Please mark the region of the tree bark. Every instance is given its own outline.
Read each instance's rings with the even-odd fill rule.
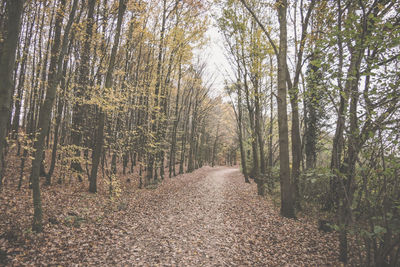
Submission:
[[[217,150],[219,134],[219,122],[217,126],[216,134],[212,150],[212,167],[216,166],[215,165],[215,161]]]
[[[273,148],[272,150],[273,142],[273,125],[274,121],[273,114],[274,109],[273,104],[273,89],[274,91],[273,84],[274,84],[273,77],[273,60],[271,54],[270,57],[270,121],[269,130],[268,151],[268,164],[269,184],[269,190],[271,190],[272,191],[274,184],[272,173],[273,163]]]
[[[75,104],[73,107],[72,123],[71,136],[72,143],[75,147],[75,155],[78,159],[81,156],[82,134],[84,126],[84,119],[85,107],[88,107],[83,103],[88,97],[87,90],[89,74],[90,50],[91,43],[92,39],[94,20],[94,12],[96,0],[88,0],[88,13],[86,23],[86,29],[84,42],[82,54],[80,59],[80,63],[78,83],[75,89]],[[83,170],[80,162],[74,161],[71,166],[73,170],[77,173],[79,181],[82,181],[82,176]]]
[[[277,2],[278,4],[278,11],[280,30],[279,41],[280,39],[278,62],[278,96],[277,100],[278,104],[278,116],[279,138],[280,181],[281,185],[281,212],[282,216],[290,218],[295,218],[294,199],[290,171],[289,158],[288,129],[287,106],[287,87],[286,89],[287,73],[286,61],[287,55],[287,22],[286,18],[287,10],[287,0],[281,0]]]
[[[59,6],[56,17],[54,41],[52,46],[50,64],[48,78],[48,83],[45,100],[39,111],[39,116],[38,125],[39,135],[34,144],[34,158],[32,162],[31,178],[33,191],[34,215],[32,226],[32,229],[37,232],[41,232],[43,228],[42,223],[42,211],[39,178],[40,170],[40,166],[43,160],[44,142],[48,131],[52,108],[56,93],[58,84],[56,72],[57,72],[57,64],[61,41],[61,30],[64,17],[65,5],[66,0],[59,0]]]
[[[245,65],[243,61],[244,71],[243,77],[244,83],[245,95],[249,118],[250,125],[251,139],[252,150],[253,158],[253,166],[251,174],[251,178],[255,179],[255,180],[259,179],[259,175],[260,173],[258,156],[257,139],[257,134],[255,128],[254,107],[251,102],[250,98],[250,94],[249,87],[247,81],[247,71]],[[242,56],[244,59],[244,52],[242,48]]]
[[[97,133],[96,140],[92,155],[92,167],[90,179],[89,192],[93,193],[97,192],[97,171],[100,160],[103,145],[104,133],[104,128],[106,116],[105,111],[99,106],[99,115]],[[118,17],[116,29],[109,63],[108,68],[106,75],[105,88],[111,88],[113,80],[113,70],[115,66],[116,55],[118,49],[121,30],[122,23],[124,14],[126,9],[126,0],[119,0]]]
[[[0,190],[2,187],[3,176],[5,171],[5,161],[4,156],[6,144],[6,138],[8,121],[10,114],[10,109],[11,97],[14,85],[12,77],[15,63],[17,44],[20,31],[21,18],[23,11],[24,0],[9,0],[6,2],[7,22],[6,31],[7,31],[4,43],[1,49],[0,60]]]
[[[177,88],[177,93],[176,98],[174,120],[173,127],[172,131],[170,156],[169,171],[169,177],[174,176],[176,176],[175,166],[176,162],[176,154],[177,134],[177,130],[179,122],[180,117],[179,104],[179,99],[181,86],[182,74],[182,56],[180,56],[179,59],[178,81]]]
[[[255,93],[255,99],[254,103],[255,109],[255,127],[254,131],[255,131],[257,137],[259,150],[260,154],[260,174],[258,178],[257,176],[257,189],[258,195],[263,196],[265,195],[264,185],[265,181],[265,174],[266,170],[265,165],[266,164],[265,160],[264,147],[264,143],[261,123],[262,121],[262,117],[260,103],[260,99],[258,85],[258,76],[257,79],[256,77],[257,81],[255,88],[254,87]]]
[[[242,88],[238,84],[236,85],[237,89],[238,99],[237,103],[238,117],[238,134],[240,150],[241,160],[242,170],[245,180],[246,183],[250,183],[248,176],[247,169],[246,157],[245,152],[243,141],[243,128],[242,115],[243,117],[242,110]]]
[[[27,25],[25,36],[24,47],[22,52],[22,56],[20,65],[20,71],[18,83],[17,94],[14,105],[14,116],[12,120],[11,128],[13,133],[12,132],[13,139],[17,139],[19,128],[21,109],[22,98],[25,81],[26,72],[27,68],[28,50],[30,46],[32,38],[34,22],[36,18],[36,11],[29,28]]]
[[[49,172],[45,175],[46,177],[46,185],[51,185],[51,177],[54,171],[55,166],[57,149],[58,145],[59,127],[60,124],[64,101],[63,96],[64,98],[66,88],[65,81],[66,70],[68,62],[68,60],[64,58],[65,53],[66,55],[68,44],[73,42],[69,38],[69,33],[73,24],[75,13],[77,8],[78,0],[74,0],[67,24],[65,29],[65,33],[62,42],[61,52],[57,64],[57,72],[56,76],[57,84],[62,79],[63,90],[63,94],[59,98],[59,103],[57,109],[56,119],[56,123],[54,131],[54,135],[53,146],[51,161]]]

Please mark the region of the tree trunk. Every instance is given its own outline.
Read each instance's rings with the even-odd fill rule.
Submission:
[[[339,63],[338,68],[338,85],[340,93],[340,101],[336,126],[335,133],[333,140],[330,169],[333,175],[330,181],[330,189],[325,205],[325,210],[331,210],[336,207],[337,208],[339,203],[338,192],[339,186],[338,184],[339,180],[338,175],[344,142],[343,136],[345,124],[345,114],[347,110],[348,102],[348,90],[343,89],[342,82],[342,72],[344,57],[343,49],[342,26],[342,13],[341,0],[337,0],[339,14],[338,15],[338,34],[337,39]],[[354,63],[350,63],[349,69],[351,68]]]
[[[58,144],[59,128],[61,121],[62,112],[64,104],[64,99],[66,87],[65,81],[66,71],[68,61],[67,59],[63,59],[63,55],[66,54],[68,45],[69,43],[72,44],[72,40],[69,40],[69,33],[71,29],[74,20],[75,14],[77,8],[78,0],[74,0],[68,22],[65,29],[65,33],[62,42],[61,55],[58,60],[57,73],[56,77],[57,83],[61,80],[62,82],[63,93],[59,97],[59,101],[57,109],[56,119],[56,123],[54,131],[54,135],[53,146],[51,161],[49,172],[45,174],[46,178],[46,185],[51,185],[51,177],[54,171],[56,160],[56,156]]]
[[[237,105],[238,115],[238,134],[240,150],[242,170],[245,180],[246,183],[250,183],[248,176],[247,169],[246,157],[245,152],[243,141],[243,128],[242,115],[243,117],[242,110],[242,94],[241,89],[242,91],[241,85],[240,87],[238,83],[237,87],[238,101]]]
[[[27,25],[25,35],[26,37],[24,43],[24,48],[22,52],[22,57],[20,65],[20,71],[19,78],[18,82],[17,95],[14,106],[14,115],[12,123],[13,139],[17,139],[19,128],[21,110],[22,104],[21,106],[22,101],[23,91],[25,82],[26,70],[27,68],[28,50],[30,46],[32,38],[34,22],[36,17],[36,12],[29,28]]]
[[[259,163],[258,158],[257,139],[257,135],[255,131],[254,113],[254,109],[251,105],[250,100],[250,94],[247,83],[246,78],[247,77],[244,77],[245,85],[244,83],[245,88],[246,100],[248,112],[250,125],[251,139],[252,150],[253,156],[253,166],[252,170],[251,175],[252,178],[257,180],[259,177]],[[247,75],[245,72],[245,76]]]
[[[48,131],[51,112],[57,89],[58,82],[57,79],[57,63],[60,50],[61,36],[61,30],[64,16],[66,0],[60,0],[60,5],[58,9],[56,17],[54,41],[52,46],[50,64],[48,78],[48,84],[46,92],[46,96],[43,104],[40,109],[38,123],[39,135],[34,144],[34,158],[32,162],[31,178],[33,191],[34,215],[32,226],[32,229],[37,232],[42,232],[42,211],[39,180],[40,168],[43,159],[44,143]]]
[[[191,101],[190,97],[191,99],[190,93],[187,97],[187,101],[189,101],[189,103],[185,103],[188,107],[183,125],[183,131],[181,143],[180,165],[179,168],[179,174],[183,174],[185,170],[184,169],[184,164],[186,151],[186,147],[187,137],[189,130],[189,118],[191,110],[191,105],[192,105]]]
[[[189,145],[188,164],[188,168],[187,170],[190,174],[190,172],[194,171],[194,153],[196,142],[196,133],[197,111],[197,107],[196,109],[197,103],[196,106],[194,108],[191,127],[190,135],[189,140]]]
[[[94,193],[98,192],[97,191],[97,178],[98,166],[100,162],[102,147],[104,136],[103,137],[104,132],[105,114],[103,111],[99,111],[98,121],[97,126],[96,140],[92,154],[92,167],[90,179],[89,184],[89,192]]]
[[[83,48],[82,55],[81,54],[79,73],[78,83],[75,89],[75,104],[73,107],[72,124],[71,137],[72,143],[75,147],[75,156],[79,159],[81,155],[82,135],[84,124],[84,115],[86,106],[83,102],[88,98],[87,90],[89,74],[90,50],[91,43],[92,39],[94,20],[94,12],[96,0],[88,0],[88,13],[86,23],[86,31]],[[77,173],[79,181],[82,181],[82,174],[83,170],[80,162],[74,161],[71,166],[73,170]]]
[[[216,132],[216,136],[214,142],[212,152],[212,167],[216,166],[215,165],[215,161],[217,150],[219,134],[219,123],[218,123]]]
[[[21,17],[23,10],[23,6],[24,0],[8,0],[6,3],[7,21],[5,41],[1,49],[0,60],[0,190],[2,187],[3,176],[5,171],[5,161],[4,157],[6,142],[7,127],[9,119],[10,111],[11,97],[14,85],[12,77],[14,68],[18,38],[20,31]]]
[[[273,82],[274,84],[273,77],[273,60],[271,55],[270,58],[270,108],[270,120],[269,131],[268,152],[268,164],[269,184],[269,189],[271,192],[274,186],[274,183],[272,175],[273,161],[273,152],[272,148],[273,144],[273,122],[274,124],[273,113],[274,109],[273,104]]]
[[[287,23],[286,19],[287,7],[287,0],[282,0],[277,2],[279,3],[278,12],[280,28],[280,34],[279,38],[280,40],[278,62],[278,96],[277,100],[278,104],[278,116],[279,138],[280,181],[281,185],[281,212],[282,216],[290,218],[295,218],[294,199],[290,173],[289,157],[288,130],[287,105],[287,99],[286,101],[287,93],[286,83],[287,77],[286,65],[287,51]]]
[[[103,145],[104,133],[104,128],[106,116],[105,111],[104,112],[100,106],[99,109],[99,118],[97,131],[97,135],[92,157],[92,167],[90,181],[89,192],[94,193],[97,191],[97,171],[100,160]],[[108,68],[106,75],[105,88],[109,89],[112,85],[113,80],[112,79],[113,71],[115,63],[117,51],[118,49],[121,30],[122,23],[124,14],[126,9],[126,0],[119,0],[118,17],[115,35],[109,63]]]
[[[169,177],[174,176],[176,176],[175,168],[176,160],[176,152],[177,134],[177,130],[179,122],[180,117],[179,106],[179,98],[181,86],[182,72],[182,56],[180,56],[179,59],[179,65],[177,91],[175,107],[175,111],[173,127],[171,141],[170,159],[169,168]]]
[[[263,196],[265,195],[264,189],[265,169],[265,165],[264,144],[263,136],[261,123],[262,121],[260,102],[260,99],[258,89],[258,82],[257,80],[257,85],[255,89],[255,127],[254,132],[255,130],[258,142],[258,143],[260,155],[260,174],[258,178],[257,176],[257,187],[258,195]],[[258,80],[258,76],[256,79]]]
[[[309,71],[308,75],[309,77],[307,85],[307,90],[305,98],[305,144],[306,166],[307,171],[316,167],[316,147],[318,135],[318,123],[317,110],[320,104],[319,103],[318,81],[322,79],[321,74],[318,67],[309,63]],[[318,58],[315,51],[310,55],[310,62]]]

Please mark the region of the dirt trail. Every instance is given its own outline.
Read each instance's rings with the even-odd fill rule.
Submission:
[[[153,210],[149,211],[148,215],[140,219],[140,225],[134,232],[139,234],[128,243],[123,253],[131,258],[127,261],[133,265],[160,266],[285,266],[336,265],[335,256],[332,252],[332,248],[336,250],[336,245],[329,241],[334,236],[319,233],[315,227],[300,221],[287,220],[280,217],[275,207],[256,196],[255,185],[245,184],[242,176],[237,169],[229,168],[209,169],[199,175],[186,175],[179,178],[182,183],[176,191],[161,193],[156,203],[152,204]],[[120,262],[114,258],[116,263]]]
[[[120,201],[125,207],[111,210],[105,206],[96,209],[93,200],[86,192],[80,193],[83,198],[79,204],[74,204],[76,213],[88,212],[82,225],[77,228],[63,224],[47,225],[45,233],[35,237],[31,243],[27,243],[9,262],[14,265],[108,266],[337,266],[337,237],[333,234],[326,234],[318,231],[315,224],[306,219],[292,220],[281,217],[277,208],[270,201],[257,197],[256,184],[246,184],[238,169],[205,167],[192,173],[165,180],[156,190],[137,190],[125,195]],[[63,210],[56,216],[61,220],[67,211]]]
[[[206,265],[223,265],[227,264],[224,249],[231,245],[226,242],[225,238],[226,236],[223,210],[227,204],[225,197],[224,191],[227,184],[228,174],[237,171],[234,169],[217,169],[209,172],[207,176],[201,177],[196,181],[188,183],[165,202],[154,211],[155,218],[149,218],[143,222],[143,234],[136,239],[133,245],[133,254],[137,254],[134,261],[151,265],[155,264],[203,266]]]

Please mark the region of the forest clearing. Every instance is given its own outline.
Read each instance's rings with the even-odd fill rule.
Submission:
[[[0,265],[199,266],[400,266],[400,0],[394,0],[107,0],[0,0]]]

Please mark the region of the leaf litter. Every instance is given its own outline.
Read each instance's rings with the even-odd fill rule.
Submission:
[[[238,169],[223,167],[216,168],[204,167],[190,174],[180,175],[172,179],[166,178],[155,190],[137,189],[137,182],[125,183],[120,198],[111,202],[107,195],[107,188],[94,195],[86,192],[84,184],[58,185],[43,188],[43,205],[45,228],[44,233],[36,234],[30,231],[30,222],[33,211],[31,207],[30,191],[27,187],[17,194],[14,188],[5,188],[0,197],[0,250],[5,251],[7,265],[59,265],[63,266],[80,265],[179,266],[342,266],[338,260],[338,241],[337,234],[320,232],[312,219],[305,217],[294,220],[281,217],[278,208],[270,201],[257,196],[256,184],[246,184]]]

